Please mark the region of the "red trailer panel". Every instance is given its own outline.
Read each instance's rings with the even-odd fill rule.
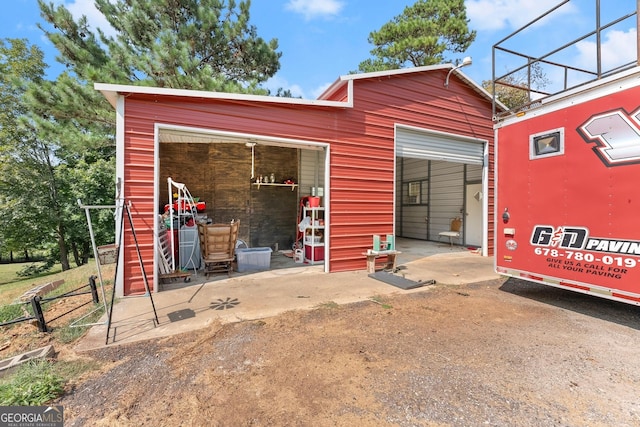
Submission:
[[[640,127],[640,68],[636,68],[555,98],[546,100],[538,106],[497,123],[495,127],[497,181],[495,256],[496,271],[503,274],[640,305]]]

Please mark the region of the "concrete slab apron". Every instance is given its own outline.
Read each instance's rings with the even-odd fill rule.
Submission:
[[[153,294],[159,325],[154,327],[153,308],[149,296],[127,297],[114,304],[108,345],[128,343],[140,340],[163,337],[206,327],[214,322],[226,323],[270,317],[287,311],[311,309],[329,302],[344,304],[366,300],[372,297],[399,293],[420,292],[428,291],[428,286],[406,291],[368,277],[366,271],[323,273],[321,265],[268,271],[193,285]],[[451,253],[437,254],[401,264],[398,273],[411,280],[418,281],[435,280],[437,284],[462,284],[495,279],[499,277],[493,270],[493,258],[485,257],[466,251],[456,251]],[[77,346],[79,351],[102,347],[105,343],[107,331],[105,316],[104,324],[94,326]]]

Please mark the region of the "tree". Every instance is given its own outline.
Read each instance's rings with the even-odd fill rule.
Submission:
[[[115,167],[114,157],[100,159],[84,158],[70,165],[61,165],[57,172],[65,184],[61,191],[65,200],[74,200],[74,204],[66,204],[64,215],[68,220],[67,237],[72,255],[76,264],[81,265],[87,263],[91,254],[91,245],[87,233],[87,222],[85,211],[80,209],[75,201],[80,200],[85,204],[98,205],[114,205],[114,197],[115,191],[113,171]],[[115,242],[113,233],[117,218],[114,217],[114,210],[108,209],[94,209],[90,212],[96,245],[102,245]]]
[[[416,67],[437,64],[445,61],[445,52],[460,53],[464,52],[475,39],[476,31],[469,31],[464,0],[419,0],[412,6],[407,6],[401,15],[395,17],[376,31],[370,33],[368,41],[375,46],[370,52],[374,57],[360,63],[358,71],[363,72],[380,71],[411,66]]]
[[[268,91],[268,95],[270,96],[281,97],[292,98],[296,98],[293,94],[290,89],[285,89],[281,87],[279,87],[274,95],[269,89]],[[297,98],[302,98],[301,97],[301,96],[297,96]]]
[[[57,126],[49,129],[56,132],[69,143],[75,141],[75,149],[84,153],[88,147],[104,151],[114,147],[115,116],[110,105],[93,87],[94,82],[141,85],[215,91],[267,93],[257,86],[278,71],[280,55],[277,51],[277,39],[266,42],[258,36],[255,26],[248,25],[250,1],[237,3],[231,0],[226,4],[219,0],[130,0],[126,1],[96,0],[95,4],[116,32],[116,36],[108,36],[99,28],[94,34],[85,16],[76,21],[64,6],[38,0],[42,15],[55,30],[50,31],[40,26],[59,52],[57,60],[68,66],[68,71],[64,73],[45,91],[34,88],[30,93],[33,107],[44,106],[48,116],[57,122]]]
[[[495,82],[495,97],[503,104],[510,109],[515,109],[523,106],[531,102],[536,95],[544,95],[543,91],[549,83],[549,80],[544,72],[540,62],[535,62],[519,72],[509,74]],[[492,80],[482,81],[482,87],[490,93],[494,95],[494,85]]]
[[[68,68],[53,81],[25,81],[23,86],[21,122],[38,143],[38,163],[34,162],[33,151],[24,151],[15,155],[24,161],[31,161],[30,170],[43,179],[42,184],[35,192],[52,203],[39,200],[54,221],[39,221],[41,238],[57,236],[56,250],[65,270],[69,264],[67,253],[69,248],[77,264],[86,263],[90,248],[84,213],[76,204],[78,197],[89,204],[112,204],[114,195],[115,151],[115,114],[105,98],[92,87],[95,82],[143,85],[217,91],[267,93],[258,86],[278,71],[280,54],[277,50],[277,39],[266,42],[258,36],[254,26],[249,25],[249,1],[242,2],[211,0],[96,0],[95,4],[115,31],[115,36],[107,36],[101,29],[90,29],[86,16],[75,20],[67,8],[39,0],[41,15],[52,27],[42,30],[59,51],[57,59]],[[108,211],[96,214],[94,227],[98,244],[113,235],[113,219]],[[25,206],[22,199],[16,206]]]
[[[41,197],[44,193],[38,190],[42,182],[48,182],[33,164],[43,159],[42,146],[36,135],[23,125],[20,120],[27,112],[28,108],[23,101],[28,82],[42,82],[45,67],[43,51],[22,39],[0,39],[0,238],[4,250],[12,251],[25,251],[42,247],[42,243],[51,237],[48,227],[42,227],[43,223],[48,224],[47,204]]]
[[[277,73],[281,54],[276,51],[278,44],[276,38],[268,42],[257,36],[256,26],[249,25],[250,1],[190,0],[131,0],[125,1],[95,0],[96,6],[116,32],[116,36],[107,36],[100,28],[93,34],[84,16],[76,22],[66,8],[38,0],[43,16],[57,31],[44,31],[60,53],[59,60],[65,64],[82,80],[109,83],[152,85],[160,87],[235,92],[264,91],[256,86]]]

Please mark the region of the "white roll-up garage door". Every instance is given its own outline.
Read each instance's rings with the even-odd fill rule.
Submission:
[[[486,141],[459,135],[401,126],[396,126],[396,153],[397,157],[414,158],[447,161],[460,163],[482,165],[484,164],[484,144]]]

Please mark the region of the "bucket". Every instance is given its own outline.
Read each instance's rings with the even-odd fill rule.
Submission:
[[[319,207],[320,205],[320,197],[314,196],[310,196],[308,197],[309,207]]]
[[[294,252],[294,259],[295,263],[303,263],[304,259],[303,254],[303,250],[301,249],[296,249]]]

